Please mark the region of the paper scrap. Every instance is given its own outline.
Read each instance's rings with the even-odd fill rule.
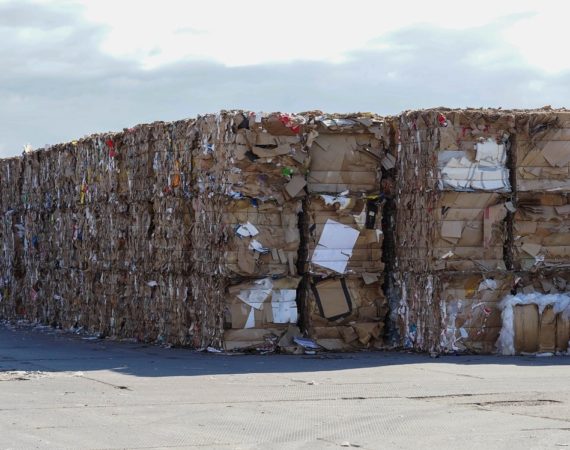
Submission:
[[[480,283],[478,288],[478,292],[480,292],[484,290],[496,290],[497,288],[497,284],[496,280],[492,279],[485,279]]]
[[[396,163],[396,158],[392,155],[388,153],[384,157],[381,162],[382,165],[385,170],[389,170],[394,168]]]
[[[505,206],[509,212],[513,213],[516,212],[516,208],[512,202],[511,201],[507,201],[505,204]]]
[[[317,350],[321,347],[313,341],[314,340],[308,338],[304,338],[294,337],[293,339],[295,343],[307,349],[313,349]]]
[[[351,202],[351,198],[343,196],[321,195],[319,196],[322,198],[326,205],[333,205],[337,202],[340,206],[339,210],[345,209]]]
[[[270,296],[272,292],[272,284],[270,279],[264,279],[260,285],[260,288],[256,288],[244,290],[240,290],[240,292],[236,297],[250,306],[254,309],[260,310],[263,308],[263,304]]]
[[[377,274],[364,272],[362,275],[363,280],[366,285],[372,284],[378,281],[378,276]]]
[[[244,328],[246,329],[251,328],[255,328],[255,309],[253,308],[251,308],[246,322]]]
[[[358,230],[328,218],[324,226],[318,243],[311,260],[315,264],[333,270],[339,273],[344,273],[349,260],[352,255],[353,248],[360,234]]]
[[[282,324],[285,323],[297,323],[298,314],[296,300],[296,290],[292,289],[281,289],[273,291],[272,298],[272,302],[273,322]]]
[[[269,252],[270,250],[262,245],[260,242],[254,239],[250,243],[248,247],[251,250],[253,250],[264,254]]]
[[[244,237],[251,237],[255,236],[260,233],[259,232],[257,228],[252,224],[250,222],[246,222],[248,223],[242,224],[237,228],[236,233],[241,236]]]

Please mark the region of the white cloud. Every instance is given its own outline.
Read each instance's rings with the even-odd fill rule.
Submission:
[[[550,29],[549,22],[554,19],[561,26],[569,4],[563,0],[540,3],[528,0],[483,0],[470,4],[446,0],[427,2],[423,0],[410,0],[400,3],[365,0],[350,2],[343,0],[289,0],[285,2],[219,0],[208,2],[191,2],[184,0],[143,1],[139,0],[67,0],[68,3],[82,5],[86,19],[107,27],[107,33],[101,44],[102,50],[112,56],[132,59],[148,69],[183,60],[210,60],[229,66],[241,66],[298,60],[343,62],[349,52],[378,48],[378,39],[398,30],[420,24],[449,29],[464,30],[489,24],[503,17],[519,14],[533,15],[504,30],[506,39],[534,65],[549,70],[562,70],[570,68],[570,59],[557,58],[555,63],[552,56],[564,46],[562,39],[551,38],[563,28]],[[56,0],[40,0],[51,4]]]
[[[543,9],[534,16],[522,19],[503,32],[507,41],[514,46],[531,65],[549,73],[558,73],[570,69],[570,57],[568,57],[568,45],[567,30],[570,13],[570,2],[541,2]]]
[[[0,156],[19,154],[27,141],[36,147],[74,139],[88,133],[113,130],[155,120],[172,120],[221,109],[236,108],[271,111],[297,111],[320,109],[331,112],[370,111],[393,115],[404,109],[444,105],[452,107],[474,106],[537,107],[547,104],[566,107],[570,102],[570,72],[563,72],[568,61],[561,57],[546,73],[544,63],[564,45],[563,39],[554,39],[555,32],[532,33],[515,25],[539,23],[551,14],[549,10],[534,12],[532,4],[520,2],[477,3],[461,11],[446,1],[398,4],[398,10],[387,9],[388,3],[359,1],[348,4],[314,1],[303,4],[290,0],[281,11],[254,0],[241,7],[238,2],[207,4],[185,9],[186,2],[168,1],[150,3],[101,0],[80,4],[75,0],[0,1],[0,60],[4,69],[0,73]],[[543,50],[541,39],[549,41]],[[539,25],[547,29],[548,21]]]

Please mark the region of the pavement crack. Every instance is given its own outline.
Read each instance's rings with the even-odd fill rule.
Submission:
[[[559,404],[563,402],[557,400],[545,399],[533,399],[529,400],[502,400],[482,402],[466,403],[464,404],[470,404],[480,406],[512,406],[538,406],[544,404],[552,404],[556,403]]]
[[[112,387],[116,389],[132,391],[128,386],[120,385],[96,379],[97,378],[88,377],[84,375],[76,375],[80,378],[81,378],[92,381]]]

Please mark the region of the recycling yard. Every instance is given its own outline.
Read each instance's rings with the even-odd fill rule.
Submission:
[[[439,358],[403,352],[318,353],[314,355],[237,355],[210,353],[94,338],[40,328],[0,326],[0,449],[47,448],[137,449],[142,448],[209,448],[232,449],[267,448],[459,448],[463,449],[502,448],[562,448],[570,446],[570,370],[567,357],[444,356]]]

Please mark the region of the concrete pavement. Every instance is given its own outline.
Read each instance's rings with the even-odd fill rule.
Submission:
[[[323,449],[342,448],[383,449],[399,448],[477,449],[570,448],[570,357],[550,357],[449,356],[433,359],[423,355],[388,353],[324,354],[313,356],[231,356],[105,340],[92,340],[58,332],[0,326],[0,449],[44,448],[65,449],[170,448],[263,449],[284,448]]]

